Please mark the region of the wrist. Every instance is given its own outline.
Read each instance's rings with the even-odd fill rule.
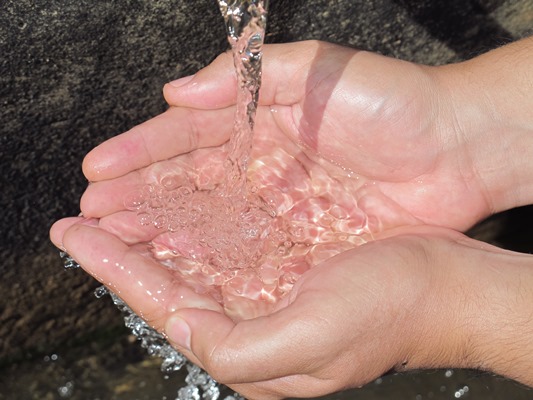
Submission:
[[[470,367],[488,371],[510,378],[533,387],[533,261],[531,256],[517,253],[504,252],[500,250],[499,254],[487,253],[483,264],[477,264],[482,267],[477,275],[478,281],[470,294],[470,303],[472,307],[472,317],[474,329],[471,335],[471,340],[473,352]]]
[[[427,240],[428,265],[432,266],[427,299],[415,312],[416,317],[408,340],[411,344],[405,356],[409,363],[404,367],[409,369],[444,368],[470,368],[492,372],[533,386],[533,256],[505,251],[451,232],[445,239]]]
[[[490,214],[533,202],[533,110],[533,56],[533,39],[527,39],[487,53],[467,62],[434,68],[440,92],[439,106],[443,111],[444,121],[442,125],[450,147],[456,147],[457,162],[468,167],[459,172],[470,174],[485,192]]]

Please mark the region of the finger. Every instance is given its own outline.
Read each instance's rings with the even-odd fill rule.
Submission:
[[[55,246],[62,250],[65,250],[63,243],[63,238],[65,231],[73,225],[80,222],[84,221],[84,217],[70,217],[68,218],[64,218],[55,222],[50,229],[50,239]]]
[[[135,127],[123,134],[112,138],[98,146],[86,155],[83,164],[83,171],[89,181],[99,181],[115,178],[158,161],[163,160],[203,147],[219,146],[228,140],[231,131],[234,111],[230,108],[212,111],[205,111],[173,107],[162,114]]]
[[[316,302],[301,302],[297,301],[288,307],[271,315],[250,320],[242,321],[236,324],[226,315],[209,311],[188,309],[179,311],[170,318],[165,327],[165,331],[171,342],[188,356],[197,358],[214,379],[225,384],[240,384],[264,381],[311,371],[326,357],[322,353],[324,348],[329,348],[323,341],[337,341],[334,330],[321,319],[310,317],[312,310],[308,309],[308,304],[315,308]],[[318,332],[316,324],[320,325],[321,337],[316,337],[312,332]]]
[[[216,148],[198,149],[192,152],[180,155],[169,160],[161,161],[139,170],[134,171],[113,179],[90,183],[83,195],[80,202],[80,207],[84,216],[98,218],[127,209],[138,208],[133,204],[129,204],[128,198],[137,202],[141,199],[147,200],[152,196],[156,196],[160,199],[164,198],[177,188],[183,186],[211,189],[223,180],[223,165],[226,155],[221,146]],[[165,184],[164,182],[167,178],[171,179]]]
[[[259,99],[261,105],[292,105],[303,99],[306,89],[306,83],[310,70],[309,66],[323,47],[330,47],[334,45],[314,41],[296,43],[265,45],[263,54],[262,84]],[[198,72],[194,77],[167,84],[163,90],[166,101],[171,105],[207,109],[223,108],[235,104],[237,83],[232,55],[228,52],[217,57],[213,63]]]
[[[127,209],[124,203],[127,195],[148,182],[144,182],[142,175],[137,170],[114,179],[91,183],[84,192],[80,200],[80,208],[83,215],[96,218],[100,218],[113,213]]]
[[[84,216],[100,218],[110,214],[128,209],[131,205],[126,204],[128,196],[131,195],[138,201],[140,196],[146,190],[157,190],[156,187],[165,190],[173,190],[179,186],[190,185],[194,169],[194,164],[195,158],[190,156],[200,151],[200,149],[193,152],[181,155],[170,160],[158,162],[139,170],[135,170],[122,176],[113,179],[96,182],[91,183],[82,196],[80,203],[80,207]],[[162,180],[166,177],[172,177],[172,187],[163,187]],[[152,189],[144,185],[152,185]]]
[[[123,211],[121,212],[114,213],[100,219],[99,223],[99,227],[114,235],[127,245],[149,242],[157,236],[166,231],[162,228],[158,228],[151,222],[141,224],[139,215],[135,212],[131,211]]]
[[[154,260],[142,255],[137,251],[129,247],[113,235],[99,228],[86,226],[79,224],[73,224],[64,234],[63,243],[66,250],[87,272],[109,288],[120,297],[142,318],[156,328],[160,328],[168,315],[183,307],[196,307],[209,309],[220,310],[220,306],[214,300],[199,295],[179,284],[172,272],[159,264]]]

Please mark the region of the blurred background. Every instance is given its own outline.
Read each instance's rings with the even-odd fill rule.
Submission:
[[[78,200],[87,184],[80,170],[82,158],[93,146],[165,110],[161,89],[165,82],[196,72],[227,48],[224,27],[215,0],[121,0],[96,2],[85,0],[4,0],[0,2],[0,160],[1,175],[0,220],[2,230],[0,256],[0,399],[176,399],[177,389],[183,385],[184,374],[165,375],[159,370],[160,360],[149,358],[124,328],[121,315],[107,296],[97,300],[92,293],[99,284],[79,270],[64,271],[58,252],[48,241],[48,229],[54,220],[79,213]],[[318,39],[369,50],[411,61],[435,65],[467,59],[533,32],[533,0],[271,0],[267,43]],[[513,382],[475,371],[431,371],[385,377],[362,388],[327,397],[331,399],[501,399],[533,399],[533,392]],[[496,216],[474,228],[471,235],[514,250],[532,252],[532,207],[525,207]]]

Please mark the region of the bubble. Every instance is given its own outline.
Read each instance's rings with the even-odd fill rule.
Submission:
[[[171,191],[179,187],[180,183],[180,181],[178,177],[173,175],[168,175],[170,176],[166,176],[161,179],[161,184],[165,190],[170,191]]]
[[[194,207],[190,209],[188,215],[189,213],[189,218],[191,222],[193,222],[198,221],[201,217],[201,210],[198,208]]]
[[[330,227],[333,222],[337,219],[330,214],[328,213],[323,213],[318,217],[318,221],[317,221],[320,226],[326,227]]]
[[[150,214],[145,212],[140,212],[142,213],[139,213],[137,217],[138,217],[139,223],[144,226],[147,226],[151,224],[151,218]]]
[[[330,214],[334,217],[338,219],[344,219],[348,217],[350,215],[349,214],[344,208],[340,206],[335,204],[336,205],[333,205],[329,211]]]
[[[153,220],[153,224],[156,228],[160,229],[166,227],[168,220],[167,216],[163,214],[158,214]]]
[[[168,230],[172,232],[175,232],[179,230],[184,228],[186,224],[186,220],[176,215],[171,217],[168,223]]]
[[[193,193],[193,189],[187,186],[181,186],[177,191],[181,197],[185,198],[189,198]]]
[[[129,210],[138,210],[145,204],[147,200],[145,192],[137,190],[136,190],[127,194],[125,198],[124,203],[125,207]]]
[[[344,233],[339,233],[335,235],[335,238],[339,241],[344,241],[348,240],[348,235]]]
[[[291,226],[289,229],[289,233],[295,240],[296,241],[301,238],[303,237],[303,228],[299,226]]]
[[[155,188],[153,185],[149,184],[145,184],[141,189],[142,192],[145,196],[150,197],[155,193]]]
[[[152,197],[149,201],[148,206],[153,209],[158,209],[163,208],[164,204],[164,200],[159,197]]]

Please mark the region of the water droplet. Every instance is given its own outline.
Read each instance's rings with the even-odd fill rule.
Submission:
[[[170,191],[171,191],[179,187],[180,181],[178,177],[174,175],[168,175],[170,176],[166,176],[161,179],[161,184],[165,190]]]
[[[150,225],[151,223],[151,218],[150,214],[146,213],[147,212],[143,212],[138,214],[138,219],[140,224],[144,226]]]
[[[155,217],[153,221],[153,225],[157,228],[160,229],[165,227],[168,221],[167,215],[161,214]]]
[[[147,198],[144,192],[142,191],[136,190],[127,194],[124,200],[124,204],[127,209],[130,210],[138,210],[144,205],[145,205]]]
[[[454,397],[457,398],[462,398],[466,396],[469,392],[469,387],[466,385],[461,388],[457,389],[454,394]]]
[[[94,294],[96,298],[100,298],[108,294],[108,291],[106,287],[105,286],[101,286],[96,289],[95,288]]]
[[[67,398],[71,396],[73,393],[74,383],[70,381],[64,385],[59,387],[58,390],[59,395],[63,398]]]

